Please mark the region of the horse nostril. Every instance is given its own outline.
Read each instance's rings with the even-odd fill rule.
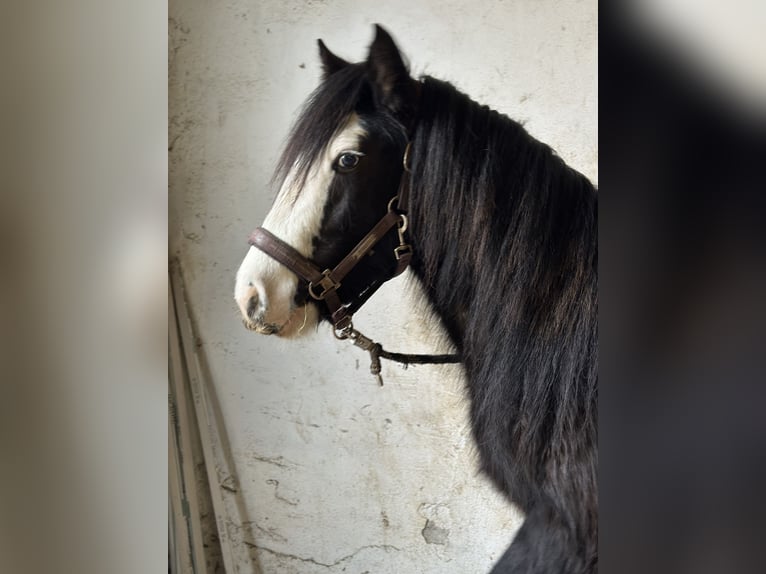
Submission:
[[[247,314],[249,318],[254,320],[259,310],[259,300],[257,295],[250,296],[247,306]]]

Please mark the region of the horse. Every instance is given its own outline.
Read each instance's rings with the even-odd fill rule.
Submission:
[[[526,514],[523,523],[507,550],[493,566],[492,573],[592,574],[597,572],[597,190],[587,178],[570,167],[547,145],[534,139],[518,122],[472,100],[449,83],[427,76],[414,79],[390,34],[378,25],[366,61],[349,63],[318,42],[323,78],[299,114],[277,166],[273,182],[280,188],[272,208],[250,240],[251,245],[236,275],[235,299],[247,328],[262,334],[296,338],[324,320],[331,323],[340,339],[356,333],[349,318],[380,285],[409,266],[459,353],[466,374],[472,432],[483,471],[506,497]]]

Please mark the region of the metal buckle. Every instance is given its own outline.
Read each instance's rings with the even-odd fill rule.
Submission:
[[[329,268],[322,272],[323,278],[316,284],[312,282],[309,283],[308,288],[309,293],[315,300],[323,300],[329,292],[336,290],[341,286],[341,282],[336,282],[331,276],[331,271]],[[321,292],[317,294],[315,291],[316,286],[323,288]]]
[[[394,253],[397,261],[406,255],[412,255],[412,247],[408,244],[402,244],[394,249]]]

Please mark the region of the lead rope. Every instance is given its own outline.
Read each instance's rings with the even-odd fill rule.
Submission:
[[[406,367],[411,364],[452,364],[461,362],[461,356],[457,354],[407,354],[385,351],[380,344],[375,342],[353,327],[353,323],[349,322],[344,328],[338,329],[333,326],[333,333],[337,340],[349,340],[356,346],[370,353],[370,371],[376,378],[379,385],[383,387],[383,381],[381,373],[381,358],[400,363]]]

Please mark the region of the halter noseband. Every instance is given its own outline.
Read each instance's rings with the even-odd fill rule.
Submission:
[[[404,169],[397,194],[389,201],[387,212],[378,222],[334,268],[322,270],[310,259],[304,256],[291,246],[264,228],[258,227],[251,234],[248,242],[292,271],[306,284],[308,293],[313,299],[324,302],[328,309],[335,336],[339,339],[350,339],[353,343],[371,354],[371,371],[382,385],[380,374],[380,357],[406,364],[415,363],[453,363],[461,361],[459,355],[412,355],[386,352],[382,347],[353,328],[352,316],[383,283],[401,274],[408,266],[412,257],[412,248],[406,241],[404,236],[408,226],[406,211],[409,192],[410,156],[411,143],[407,143],[402,162]],[[397,229],[399,244],[393,251],[396,267],[393,275],[376,278],[347,304],[343,304],[337,292],[345,278],[354,268],[383,238],[393,227]]]

